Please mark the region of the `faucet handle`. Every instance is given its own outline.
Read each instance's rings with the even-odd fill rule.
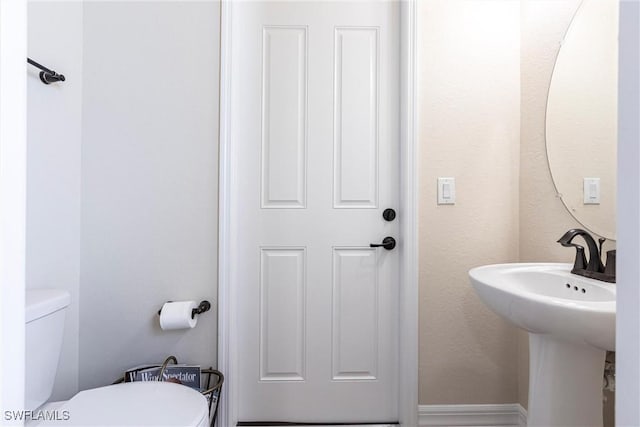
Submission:
[[[585,248],[581,246],[576,244],[572,244],[576,249],[576,256],[575,258],[573,270],[582,270],[586,269],[587,265],[587,261],[584,249]]]
[[[605,269],[604,273],[611,276],[615,277],[616,273],[616,250],[609,250],[611,251],[607,251],[607,255]]]
[[[583,246],[573,243],[568,243],[564,242],[563,246],[570,247],[574,247],[576,250],[576,254],[573,268],[572,272],[579,270],[585,270],[587,266],[587,261],[584,248]]]
[[[599,245],[599,256],[602,256],[602,250],[603,244],[607,239],[602,237],[598,239]]]

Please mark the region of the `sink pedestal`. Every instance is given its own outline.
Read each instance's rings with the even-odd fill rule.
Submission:
[[[528,417],[528,426],[561,427],[575,426],[584,427],[603,427],[603,376],[606,352],[586,344],[573,343],[548,335],[529,333],[530,359]]]

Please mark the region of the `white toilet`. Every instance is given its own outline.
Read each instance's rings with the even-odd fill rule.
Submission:
[[[209,425],[209,411],[207,401],[203,395],[192,389],[182,385],[166,382],[135,382],[118,384],[82,391],[68,401],[47,403],[52,391],[61,349],[66,308],[70,301],[70,295],[66,291],[46,289],[33,289],[26,292],[26,362],[25,409],[33,411],[36,418],[26,426],[102,426],[106,427],[147,426],[205,427]]]

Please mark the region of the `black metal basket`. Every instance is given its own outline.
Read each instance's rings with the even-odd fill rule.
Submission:
[[[216,421],[219,403],[221,397],[224,380],[224,376],[221,372],[210,367],[211,368],[201,369],[201,394],[203,394],[207,400],[209,408],[210,427],[214,427]],[[156,365],[161,368],[159,376],[159,381],[162,381],[164,371],[169,363],[173,362],[174,364],[178,363],[175,356],[168,356],[162,364]],[[116,384],[125,382],[125,377],[123,376],[112,384]]]
[[[207,398],[209,406],[210,421],[210,426],[214,427],[216,420],[220,398],[222,393],[222,388],[224,381],[224,376],[220,371],[210,368],[206,369],[202,369],[200,373],[206,375],[206,384],[205,388],[201,393]],[[215,376],[214,381],[212,381],[212,376]]]

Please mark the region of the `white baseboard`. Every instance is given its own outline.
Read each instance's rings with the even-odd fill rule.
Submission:
[[[526,411],[521,405],[517,404],[474,404],[470,405],[466,404],[454,405],[420,405],[418,411],[419,427],[428,426],[448,427],[467,426],[492,426],[526,427]]]

